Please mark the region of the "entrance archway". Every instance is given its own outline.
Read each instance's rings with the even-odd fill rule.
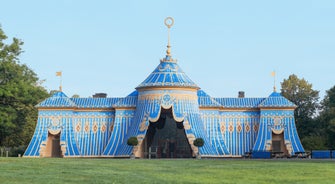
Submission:
[[[280,152],[284,154],[285,155],[289,154],[288,153],[287,149],[284,143],[284,132],[280,133],[281,134],[276,134],[272,132],[272,151],[275,152]]]
[[[45,153],[44,156],[47,157],[61,157],[61,153],[60,138],[60,133],[59,133],[55,135],[48,133],[48,137],[46,145]]]
[[[157,122],[150,122],[144,141],[142,149],[144,153],[149,153],[143,155],[147,158],[192,158],[192,151],[185,133],[183,122],[176,122],[172,115],[172,109],[161,109],[161,113],[160,117]]]

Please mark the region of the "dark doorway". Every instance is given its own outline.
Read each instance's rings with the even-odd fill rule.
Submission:
[[[149,153],[143,155],[147,158],[192,158],[192,151],[185,133],[183,122],[176,122],[173,118],[171,109],[166,110],[162,108],[160,117],[157,122],[150,122],[144,142],[143,147],[144,153]]]
[[[272,151],[275,152],[280,152],[286,155],[288,152],[285,146],[284,141],[284,134],[282,133],[278,134],[272,133]]]
[[[46,148],[44,156],[47,157],[61,157],[61,153],[60,138],[60,133],[55,135],[48,133],[48,139],[47,141]]]

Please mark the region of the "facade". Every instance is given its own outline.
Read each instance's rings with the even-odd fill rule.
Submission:
[[[170,44],[168,44],[167,54],[152,73],[131,93],[127,96],[122,98],[108,98],[97,94],[94,98],[69,98],[61,90],[37,105],[38,111],[38,119],[35,131],[31,141],[23,156],[28,157],[129,157],[133,152],[137,157],[146,158],[152,157],[161,158],[187,158],[192,157],[199,153],[204,157],[239,157],[250,151],[275,151],[290,155],[300,152],[304,152],[295,127],[294,114],[295,105],[275,91],[267,97],[261,98],[246,98],[242,95],[237,98],[213,98],[199,87],[185,74],[171,55]],[[195,138],[203,138],[205,143],[203,147],[198,148],[192,145]],[[134,136],[138,138],[139,144],[133,147],[127,145],[128,138]],[[169,29],[173,23],[167,25]]]

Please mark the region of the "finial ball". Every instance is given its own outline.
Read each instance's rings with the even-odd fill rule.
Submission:
[[[169,28],[171,28],[172,27],[174,23],[174,19],[171,17],[167,17],[164,21],[165,25]]]

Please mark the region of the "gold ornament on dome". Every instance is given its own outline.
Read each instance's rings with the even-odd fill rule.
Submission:
[[[164,21],[165,25],[170,29],[173,25],[174,23],[174,19],[171,17],[167,17]]]

